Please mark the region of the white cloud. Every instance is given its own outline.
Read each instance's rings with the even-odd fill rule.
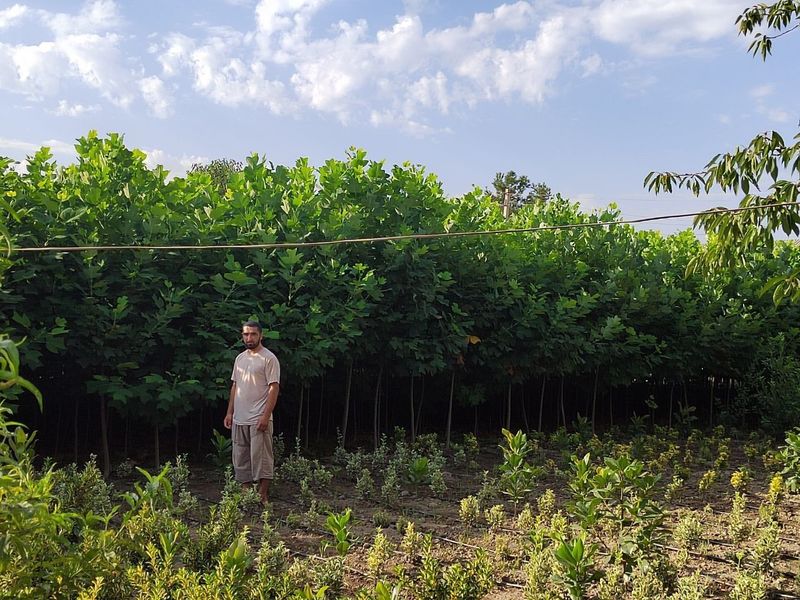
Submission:
[[[6,138],[0,138],[0,154],[7,152],[10,156],[18,157],[22,154],[31,155],[38,151],[41,147],[45,146],[49,147],[54,154],[74,156],[75,152],[73,144],[54,139],[46,140],[39,142],[33,142],[22,140]]]
[[[594,53],[584,59],[580,63],[583,68],[583,76],[586,77],[596,74],[603,68],[603,59],[596,53]]]
[[[96,112],[100,110],[100,105],[71,104],[66,100],[60,100],[57,107],[51,113],[57,116],[77,117],[85,113]]]
[[[645,0],[603,0],[591,13],[590,19],[597,36],[606,41],[629,46],[634,52],[647,56],[660,56],[697,49],[700,44],[725,36],[732,36],[735,30],[733,26],[735,19],[743,7],[739,0]]]
[[[19,4],[15,4],[7,8],[0,10],[0,31],[15,26],[20,19],[27,14],[28,10],[26,6]]]
[[[161,149],[142,150],[146,153],[145,165],[149,168],[152,169],[160,165],[169,171],[171,176],[184,176],[194,164],[202,164],[210,162],[209,158],[204,156],[190,155],[185,154],[178,156],[172,155]]]
[[[142,95],[145,101],[154,115],[159,118],[168,118],[172,113],[172,99],[166,89],[162,80],[156,76],[150,76],[140,80],[139,85]]]
[[[43,21],[53,32],[58,37],[70,36],[77,34],[98,33],[119,27],[122,23],[122,19],[118,11],[116,4],[113,0],[95,0],[85,4],[78,14],[74,15],[63,13],[53,13],[46,11],[40,11]]]
[[[774,93],[774,86],[770,84],[765,84],[752,88],[750,91],[750,96],[758,100],[766,98]]]

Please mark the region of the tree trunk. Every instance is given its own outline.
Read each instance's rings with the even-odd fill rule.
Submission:
[[[100,401],[100,415],[101,437],[101,441],[103,461],[103,478],[108,479],[109,478],[111,469],[108,436],[108,413],[107,402],[105,398],[101,396]]]
[[[296,431],[296,439],[295,444],[299,440],[301,440],[301,432],[303,412],[303,405],[305,393],[305,386],[304,382],[301,382],[300,397],[298,408],[298,413]]]
[[[526,432],[530,431],[525,403],[524,382],[520,385],[520,402],[522,413],[524,427]]]
[[[424,374],[421,379],[422,383],[420,394],[420,401],[416,413],[416,421],[415,430],[418,435],[421,430],[421,420],[422,410],[424,403],[425,399],[426,383],[426,379]]]
[[[713,427],[714,407],[715,379],[713,375],[710,379],[711,386],[710,387],[709,410],[709,427]]]
[[[675,384],[673,380],[670,389],[669,403],[668,418],[668,429],[671,430],[672,426],[673,408],[674,390]]]
[[[58,403],[58,407],[56,424],[56,428],[54,449],[53,453],[56,458],[59,454],[59,444],[61,431],[62,419],[63,405],[64,403],[63,398]]]
[[[451,440],[451,428],[452,420],[453,402],[454,394],[455,372],[455,368],[453,368],[451,376],[451,381],[449,398],[448,411],[446,426],[446,449],[450,450]]]
[[[566,429],[566,420],[564,402],[564,381],[565,377],[562,373],[560,384],[559,396],[559,400],[563,425]]]
[[[599,367],[596,367],[593,390],[592,401],[591,419],[592,427],[592,433],[594,434],[596,430],[595,420],[596,416],[596,407],[597,393],[599,373]]]
[[[509,378],[507,393],[506,415],[505,418],[505,429],[510,431],[511,425],[511,419],[512,397],[512,388],[513,384],[511,378]]]
[[[305,446],[307,451],[308,447],[310,435],[310,418],[311,406],[310,402],[311,396],[311,385],[309,382],[306,386],[306,400],[305,423]]]
[[[323,372],[320,381],[319,410],[318,417],[316,435],[316,439],[317,445],[320,440],[322,423],[323,417],[324,398],[325,376]]]
[[[174,454],[176,458],[179,454],[179,419],[176,418],[174,424],[175,433],[174,438]]]
[[[379,404],[381,388],[383,368],[382,364],[379,369],[375,390],[373,408],[373,440],[374,450],[378,450],[379,438]]]
[[[74,456],[73,461],[77,466],[79,455],[78,457],[79,443],[79,429],[78,425],[79,419],[78,412],[79,414],[79,399],[76,395],[74,406],[73,425],[73,454]]]
[[[545,373],[542,377],[542,384],[540,394],[539,414],[538,419],[538,430],[541,434],[542,428],[543,408],[545,393],[547,379],[547,375]]]
[[[613,413],[613,387],[610,386],[608,391],[609,401],[609,424],[612,428],[614,424]]]
[[[160,442],[159,429],[158,424],[154,424],[154,442],[155,462],[155,466],[156,470],[159,470],[161,465],[160,458]]]
[[[199,415],[199,423],[197,429],[197,454],[200,455],[202,448],[203,437],[204,421],[204,414],[205,404],[201,404]]]
[[[415,377],[412,375],[410,379],[410,419],[411,439],[412,443],[416,440],[415,419],[414,392],[414,383]]]

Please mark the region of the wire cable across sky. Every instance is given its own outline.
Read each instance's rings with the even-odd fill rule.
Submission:
[[[737,213],[749,211],[792,206],[799,207],[797,202],[785,202],[772,204],[732,208],[717,208],[708,210],[611,221],[602,221],[556,225],[544,225],[535,227],[488,230],[405,234],[362,238],[352,238],[306,242],[285,242],[246,244],[190,245],[105,245],[81,246],[12,247],[11,252],[23,253],[113,251],[131,250],[136,251],[193,251],[247,249],[279,249],[304,248],[350,244],[432,239],[489,235],[531,233],[561,230],[628,225],[713,214]]]

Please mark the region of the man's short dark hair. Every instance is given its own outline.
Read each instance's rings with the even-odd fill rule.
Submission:
[[[253,320],[247,320],[249,321],[245,321],[242,325],[242,330],[246,327],[250,327],[258,329],[259,333],[262,333],[262,327],[259,321]]]

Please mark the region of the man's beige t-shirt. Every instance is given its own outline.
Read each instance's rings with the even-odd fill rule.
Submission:
[[[253,352],[246,350],[236,357],[231,379],[236,385],[234,400],[234,406],[233,423],[237,425],[256,425],[265,410],[270,383],[280,383],[280,367],[278,359],[273,353],[262,346],[259,351]]]

